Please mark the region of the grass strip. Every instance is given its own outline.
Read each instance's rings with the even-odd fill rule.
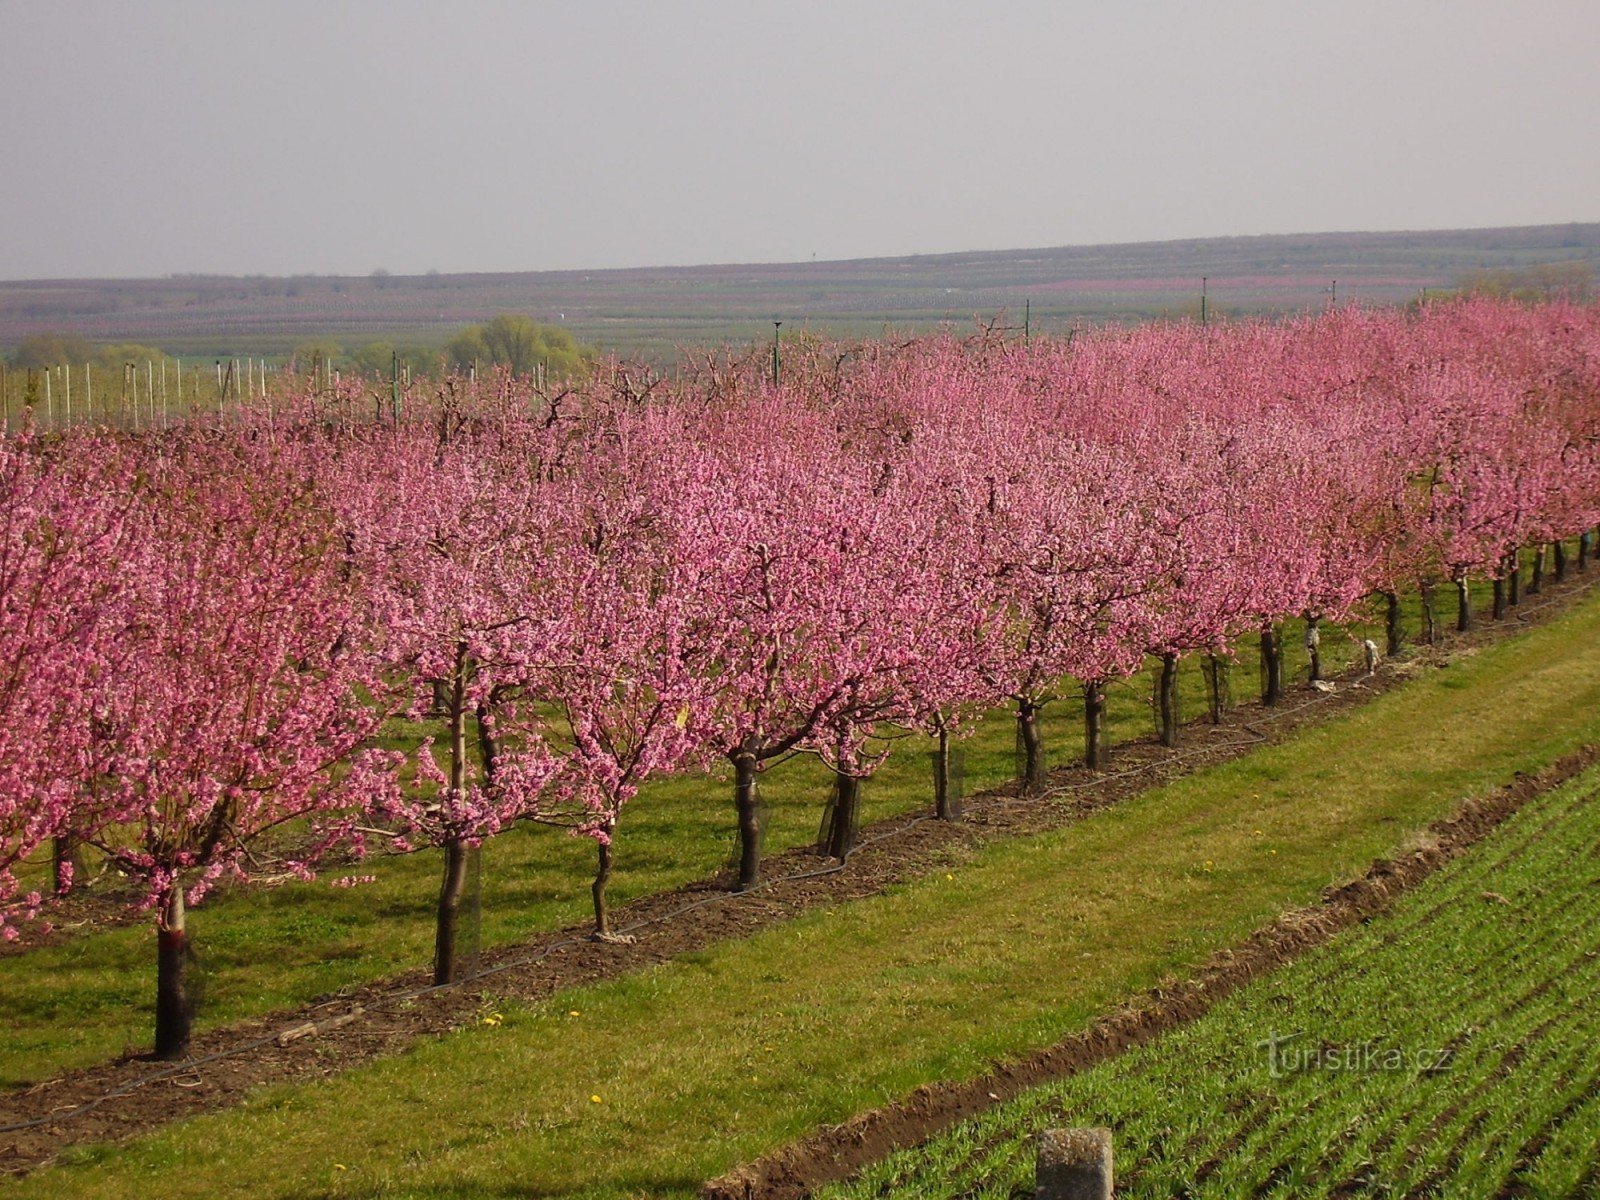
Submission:
[[[961,866],[832,913],[819,913],[628,978],[571,991],[535,1006],[496,1006],[502,1018],[310,1088],[269,1089],[238,1110],[185,1123],[121,1147],[79,1150],[15,1186],[17,1196],[135,1196],[157,1187],[170,1196],[691,1196],[704,1179],[810,1130],[903,1095],[921,1082],[977,1076],[992,1060],[1050,1045],[1126,996],[1191,968],[1287,908],[1312,902],[1326,884],[1353,876],[1466,796],[1548,763],[1600,734],[1600,601],[1589,599],[1549,625],[1478,652],[1297,738],[1167,786],[1055,833],[984,848]]]

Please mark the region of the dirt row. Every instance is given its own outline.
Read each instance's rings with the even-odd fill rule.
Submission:
[[[1275,709],[1241,704],[1217,724],[1190,722],[1176,752],[1147,739],[1115,747],[1108,769],[1097,774],[1076,766],[1051,773],[1043,796],[1020,798],[1012,785],[971,797],[961,822],[938,821],[928,811],[899,817],[864,828],[859,846],[844,864],[799,849],[767,859],[763,886],[737,894],[723,875],[634,901],[614,914],[616,927],[632,941],[604,943],[588,940],[586,928],[568,928],[484,953],[474,978],[448,988],[431,988],[421,970],[381,980],[329,1001],[198,1034],[188,1061],[166,1065],[132,1054],[0,1096],[0,1172],[21,1174],[47,1164],[68,1146],[121,1140],[188,1117],[233,1106],[264,1085],[314,1081],[476,1022],[487,1007],[509,1001],[536,1002],[560,991],[638,971],[731,938],[743,937],[815,908],[875,895],[987,843],[1059,828],[1168,780],[1235,757],[1340,714],[1471,645],[1497,639],[1557,612],[1595,581],[1585,578],[1552,588],[1509,620],[1381,668],[1375,676],[1345,675],[1330,693],[1297,688]]]
[[[1239,945],[1219,952],[1193,977],[1176,985],[1150,991],[1054,1046],[965,1083],[922,1086],[903,1101],[859,1115],[713,1181],[705,1187],[706,1200],[799,1200],[824,1184],[844,1180],[896,1150],[919,1145],[961,1121],[977,1115],[1032,1088],[1081,1072],[1201,1016],[1220,1000],[1353,925],[1380,913],[1452,860],[1472,848],[1529,802],[1600,761],[1600,748],[1587,747],[1534,776],[1520,776],[1490,796],[1466,802],[1453,817],[1431,824],[1425,845],[1398,858],[1378,861],[1359,879],[1325,891],[1318,905],[1289,911]]]

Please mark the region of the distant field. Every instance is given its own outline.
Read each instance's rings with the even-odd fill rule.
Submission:
[[[332,337],[351,347],[375,340],[437,345],[458,328],[506,311],[567,326],[580,341],[670,366],[681,348],[771,338],[773,320],[783,320],[785,334],[805,330],[845,336],[928,330],[946,323],[962,329],[998,318],[1020,330],[1027,313],[1036,331],[1060,333],[1078,323],[1199,315],[1200,278],[1207,276],[1209,312],[1219,317],[1320,308],[1334,299],[1375,303],[1405,303],[1426,289],[1449,288],[1474,271],[1523,269],[1538,264],[1600,265],[1600,223],[1447,232],[1309,234],[968,253],[832,262],[643,268],[624,270],[403,276],[177,277],[155,280],[31,281],[0,283],[0,349],[35,333],[74,332],[96,341],[145,343],[182,356],[283,355],[310,338]]]

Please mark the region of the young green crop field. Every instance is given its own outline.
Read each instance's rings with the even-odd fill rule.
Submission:
[[[57,1165],[14,1183],[16,1196],[175,1197],[694,1196],[704,1180],[796,1138],[937,1080],[972,1079],[998,1060],[1047,1047],[1142,989],[1193,968],[1289,908],[1314,902],[1325,885],[1352,877],[1470,797],[1600,738],[1600,597],[1587,597],[1556,620],[1472,653],[1294,738],[1171,783],[1051,833],[989,845],[960,862],[865,901],[821,911],[649,970],[528,1004],[485,1002],[495,1018],[312,1086],[265,1089],[237,1109],[185,1122],[119,1146],[66,1150]]]
[[[1385,916],[1358,927],[1223,1002],[1194,1024],[1058,1084],[1041,1087],[912,1151],[896,1154],[849,1186],[824,1189],[825,1200],[994,1200],[1032,1193],[1036,1133],[1052,1126],[1104,1126],[1113,1131],[1119,1197],[1396,1195],[1569,1197],[1600,1195],[1600,1057],[1593,1045],[1595,1005],[1600,1001],[1600,770],[1593,770],[1527,806],[1469,855],[1449,865]]]
[[[423,966],[431,962],[440,855],[430,851],[383,857],[329,875],[373,875],[373,884],[337,889],[324,882],[218,892],[189,918],[206,988],[196,1027],[203,1030],[305,1003],[376,978]],[[148,1045],[154,1018],[154,920],[147,918],[131,926],[74,932],[58,944],[0,957],[0,1009],[7,1013],[7,1037],[0,1041],[0,1086],[19,1086]],[[624,812],[615,848],[617,866],[610,890],[613,905],[712,875],[735,853],[731,785],[723,778],[690,775],[653,780]],[[550,828],[519,826],[484,845],[480,902],[468,916],[485,950],[586,920],[590,914],[589,884],[595,864],[593,843]],[[763,775],[762,796],[767,808],[766,848],[775,852],[814,841],[831,780],[818,760],[802,755]],[[910,735],[896,743],[887,764],[863,788],[864,823],[932,805],[931,740]],[[1010,711],[994,710],[962,742],[968,791],[995,786],[1016,776],[1015,724]],[[1152,732],[1152,672],[1147,671],[1110,691],[1107,719],[1111,745]],[[1042,712],[1041,727],[1050,766],[1082,757],[1082,699],[1074,691]],[[1380,635],[1375,625],[1357,625],[1344,632],[1326,629],[1322,655],[1332,671],[1360,659],[1359,638]],[[1258,672],[1256,640],[1245,639],[1232,672],[1236,698],[1249,700]],[[1186,663],[1182,676],[1183,710],[1192,716],[1205,712],[1204,682],[1197,665]],[[1284,627],[1289,670],[1305,671],[1298,622]],[[389,744],[409,750],[431,729],[397,722]],[[35,886],[46,886],[42,865]]]

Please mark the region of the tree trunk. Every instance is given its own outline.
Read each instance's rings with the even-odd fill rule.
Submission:
[[[936,721],[937,746],[934,757],[934,773],[936,814],[939,820],[953,821],[961,818],[961,803],[952,786],[950,744],[949,732],[942,714]]]
[[[831,812],[831,821],[828,833],[826,852],[828,856],[844,861],[854,848],[858,826],[860,778],[842,772],[835,772],[835,794]]]
[[[1527,591],[1528,595],[1535,595],[1541,593],[1544,581],[1547,547],[1542,543],[1535,547],[1532,572]]]
[[[467,848],[462,837],[450,836],[443,842],[444,860],[443,873],[437,907],[434,984],[441,985],[453,982],[456,974],[456,939],[460,902],[464,888],[467,862]],[[450,762],[448,786],[452,794],[459,797],[465,794],[467,762],[466,725],[467,644],[463,641],[458,643],[454,668],[446,696],[450,739]]]
[[[188,945],[187,941],[185,900],[182,886],[174,880],[163,899],[158,919],[158,972],[156,1010],[155,1055],[158,1060],[171,1061],[185,1057],[189,1047],[193,1012],[187,986]]]
[[[1157,703],[1160,727],[1160,742],[1165,747],[1174,748],[1178,745],[1180,717],[1178,689],[1178,654],[1168,653],[1162,656],[1161,668],[1157,681]]]
[[[612,848],[609,838],[615,822],[606,827],[607,840],[597,842],[597,870],[591,889],[595,921],[595,933],[602,938],[610,937],[611,932],[606,892],[612,865]]]
[[[463,839],[451,838],[443,843],[444,859],[443,875],[437,906],[436,941],[434,972],[434,985],[453,983],[456,975],[456,940],[460,903],[464,888],[467,863],[467,848]]]
[[[1220,724],[1224,713],[1231,707],[1229,664],[1221,655],[1207,654],[1205,670],[1207,678],[1209,695],[1209,718],[1212,724]]]
[[[1504,620],[1507,609],[1507,584],[1505,576],[1501,575],[1493,580],[1492,619],[1496,621]]]
[[[1421,599],[1423,623],[1423,639],[1425,644],[1432,645],[1437,643],[1439,630],[1436,607],[1436,595],[1434,586],[1430,583],[1423,583],[1421,587]]]
[[[1393,659],[1402,651],[1404,635],[1401,602],[1397,592],[1388,591],[1384,593],[1386,604],[1386,656]]]
[[[1103,687],[1099,682],[1084,683],[1085,749],[1085,765],[1091,770],[1100,770],[1104,764],[1106,753],[1104,742],[1103,721],[1105,703]]]
[[[1035,795],[1043,786],[1042,752],[1037,723],[1038,706],[1027,700],[1019,700],[1017,712],[1018,732],[1024,755],[1024,763],[1021,775],[1022,793],[1026,795]]]
[[[1520,604],[1521,596],[1522,558],[1520,550],[1512,552],[1508,558],[1509,571],[1507,575],[1508,581],[1508,602],[1510,607],[1515,607]]]
[[[1262,673],[1262,705],[1267,706],[1276,705],[1282,698],[1283,679],[1282,668],[1282,653],[1278,633],[1274,626],[1267,624],[1262,629],[1260,636],[1260,648]]]
[[[1473,616],[1469,582],[1464,577],[1456,581],[1458,596],[1458,612],[1456,628],[1458,632],[1466,632],[1472,630]]]
[[[1556,540],[1552,545],[1552,565],[1554,582],[1561,583],[1566,580],[1568,573],[1568,558],[1565,543],[1561,540]]]
[[[81,850],[77,839],[67,833],[52,839],[52,868],[54,891],[59,896],[69,895],[82,874]]]
[[[733,756],[735,775],[735,802],[739,830],[740,856],[737,890],[744,891],[758,883],[761,852],[761,835],[756,787],[756,756],[751,750],[741,750]]]
[[[1308,682],[1315,683],[1322,679],[1322,664],[1320,656],[1320,640],[1319,617],[1308,613],[1305,618],[1306,626],[1304,639],[1308,658]]]
[[[1591,546],[1591,535],[1587,530],[1580,534],[1578,545],[1577,566],[1578,571],[1587,572]]]

